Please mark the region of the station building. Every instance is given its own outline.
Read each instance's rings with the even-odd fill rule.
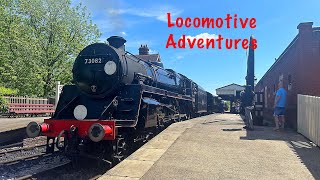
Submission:
[[[235,99],[240,98],[240,93],[245,90],[245,87],[234,83],[227,85],[216,89],[216,94],[224,100],[234,101]]]
[[[260,80],[255,87],[255,92],[264,92],[264,98],[265,104],[264,113],[264,117],[269,119],[273,118],[273,107],[275,95],[277,88],[277,84],[280,80],[283,82],[284,86],[288,93],[287,99],[286,118],[287,126],[296,129],[297,127],[297,94],[300,94],[316,96],[320,96],[320,27],[313,27],[313,22],[306,22],[298,24],[297,28],[299,32],[288,46]]]
[[[163,65],[161,61],[160,55],[159,53],[157,54],[149,54],[149,49],[147,45],[141,45],[139,49],[139,54],[135,56],[145,61],[147,61],[157,65],[161,67],[163,67]]]

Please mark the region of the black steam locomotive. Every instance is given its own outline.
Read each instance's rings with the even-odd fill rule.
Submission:
[[[165,69],[158,64],[141,60],[133,54],[125,51],[124,47],[125,39],[117,36],[113,36],[108,39],[109,44],[97,43],[88,46],[80,52],[74,63],[73,70],[73,85],[66,85],[63,89],[53,117],[45,120],[43,124],[30,123],[27,128],[27,132],[30,137],[41,135],[47,136],[47,152],[53,152],[55,146],[64,151],[74,155],[87,154],[116,163],[124,159],[130,147],[140,142],[146,141],[154,133],[160,130],[170,123],[188,119],[214,112],[213,96],[187,77],[170,69]]]

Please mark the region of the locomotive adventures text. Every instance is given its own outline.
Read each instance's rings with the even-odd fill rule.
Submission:
[[[204,48],[208,49],[211,48],[224,49],[222,48],[231,49],[237,49],[241,47],[244,49],[250,48],[255,49],[257,48],[257,40],[252,37],[251,43],[249,39],[240,39],[242,38],[237,39],[225,38],[220,34],[210,38],[194,37],[183,35],[178,39],[175,39],[174,35],[170,33],[166,44],[166,48],[191,48],[197,47],[201,49]],[[225,18],[199,18],[197,17],[192,19],[188,17],[184,19],[179,17],[173,20],[170,13],[167,13],[168,28],[173,28],[175,27],[180,28],[184,27],[189,28],[191,27],[196,28],[228,28],[226,29],[235,28],[233,29],[242,28],[249,28],[253,29],[256,28],[256,18],[238,18],[236,13],[233,15],[227,14]]]

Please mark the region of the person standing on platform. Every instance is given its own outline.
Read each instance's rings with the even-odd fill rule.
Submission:
[[[285,113],[286,101],[287,93],[285,89],[283,87],[283,83],[284,82],[280,81],[278,83],[278,89],[275,96],[274,107],[274,116],[276,128],[275,126],[274,130],[279,130],[279,124],[281,128],[284,128],[285,118]]]

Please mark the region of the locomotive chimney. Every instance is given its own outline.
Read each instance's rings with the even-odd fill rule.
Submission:
[[[110,43],[108,44],[118,49],[122,49],[124,52],[125,48],[125,45],[123,44],[127,41],[122,37],[118,36],[112,36],[110,37],[106,40]]]
[[[139,49],[139,55],[149,55],[149,49],[147,45],[141,45],[141,47]]]

